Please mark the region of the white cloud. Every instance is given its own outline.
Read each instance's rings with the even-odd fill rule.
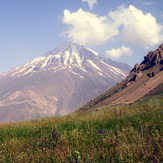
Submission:
[[[123,46],[120,48],[116,49],[112,48],[111,50],[107,50],[106,53],[106,55],[110,55],[109,56],[114,59],[118,59],[123,55],[131,56],[132,54],[132,50],[128,47]]]
[[[102,44],[113,38],[116,35],[118,35],[118,30],[112,26],[112,25],[107,22],[107,17],[100,17],[91,13],[83,11],[84,10],[80,9],[78,11],[74,13],[70,13],[69,9],[64,11],[63,23],[68,24],[69,26],[69,28],[65,33],[68,37],[73,39],[80,43],[88,45],[97,45]]]
[[[150,13],[145,14],[140,10],[131,5],[127,8],[126,8],[122,6],[116,11],[112,12],[109,13],[109,15],[114,22],[117,26],[123,26],[121,34],[121,39],[135,45],[148,49],[149,47],[159,43],[162,41],[161,31],[163,28],[161,25],[157,24],[156,19],[157,18],[153,17]]]
[[[62,22],[69,25],[69,29],[65,32],[68,37],[81,43],[89,45],[99,45],[111,41],[115,40],[116,35],[116,39],[120,39],[121,41],[125,41],[137,46],[139,46],[147,49],[154,45],[161,43],[163,40],[163,35],[161,34],[163,27],[157,23],[156,18],[149,13],[145,14],[140,10],[131,5],[127,8],[121,5],[116,11],[111,12],[106,16],[101,17],[91,13],[84,11],[80,9],[76,12],[72,13],[68,10],[64,10],[64,16]]]
[[[96,5],[97,1],[98,0],[81,0],[84,2],[88,2],[88,5],[91,10],[93,9],[95,3]]]

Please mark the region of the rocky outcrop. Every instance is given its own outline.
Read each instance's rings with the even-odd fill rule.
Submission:
[[[132,70],[131,70],[130,74],[131,78],[130,77],[129,82],[135,81],[139,79],[139,78],[143,76],[143,74],[149,77],[154,77],[158,72],[163,70],[163,44],[161,45],[160,45],[158,49],[155,51],[151,51],[145,56],[143,61],[139,64],[136,64]]]
[[[161,45],[160,45],[158,49],[156,51],[152,51],[148,53],[148,55],[144,57],[144,61],[140,64],[145,64],[153,66],[154,65],[159,64],[163,64],[163,44]]]

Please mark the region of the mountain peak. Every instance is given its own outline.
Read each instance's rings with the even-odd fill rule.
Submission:
[[[84,60],[88,60],[94,57],[98,56],[98,53],[90,49],[85,46],[74,41],[67,41],[67,42],[63,44],[57,48],[52,51],[48,52],[45,56],[46,56],[48,60],[58,61],[59,63],[60,64],[64,66],[76,66],[80,67],[82,63]]]
[[[66,51],[69,51],[70,53],[73,52],[78,52],[78,54],[81,53],[81,54],[85,52],[85,56],[86,54],[85,50],[86,51],[88,52],[89,50],[89,54],[91,52],[95,54],[96,55],[98,55],[98,53],[88,48],[84,45],[78,43],[74,41],[67,41],[67,42],[61,45],[57,48],[52,51],[48,52],[46,55],[52,54],[63,53]]]
[[[80,71],[90,73],[94,71],[99,74],[105,76],[101,69],[104,69],[110,71],[115,74],[113,78],[115,78],[120,75],[124,78],[128,73],[128,70],[124,68],[121,69],[120,67],[112,65],[107,60],[102,57],[99,56],[98,53],[90,49],[85,46],[73,41],[68,41],[57,48],[51,51],[44,55],[39,57],[28,63],[23,66],[14,69],[3,75],[4,76],[12,74],[12,76],[23,76],[28,74],[30,76],[36,73],[39,73],[43,71],[51,71],[53,70],[55,72],[60,71],[66,69],[70,71],[72,71],[77,74],[79,74],[75,72],[80,69]],[[78,76],[82,77],[81,75]]]
[[[59,52],[63,52],[73,48],[74,46],[77,50],[78,49],[82,47],[84,46],[76,42],[72,41],[68,41],[66,42],[65,43],[61,45],[57,48],[52,51],[51,50],[48,54],[47,52],[47,55],[53,53],[54,54]]]

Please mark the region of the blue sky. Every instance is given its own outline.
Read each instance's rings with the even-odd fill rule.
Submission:
[[[90,48],[107,57],[117,61],[124,62],[132,66],[142,61],[144,55],[145,55],[151,50],[155,50],[163,41],[163,12],[162,8],[163,4],[163,0],[87,0],[0,0],[0,74],[22,65],[40,56],[57,47],[70,39],[86,45]]]

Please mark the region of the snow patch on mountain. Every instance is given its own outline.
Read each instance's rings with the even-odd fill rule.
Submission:
[[[99,55],[99,54],[91,49],[87,48],[86,49],[90,51],[97,56]]]
[[[25,65],[26,66],[33,64],[36,64],[41,61],[46,59],[46,57],[44,56],[40,56],[42,57],[39,57],[30,62]]]
[[[104,62],[105,61],[100,60],[100,62],[106,65],[110,70],[111,71],[115,73],[117,75],[122,74],[124,79],[126,75],[118,68],[111,66]]]
[[[105,76],[100,72],[98,72],[99,75],[104,77],[105,78],[107,77]]]
[[[97,65],[92,62],[94,61],[88,60],[87,60],[94,68],[102,72],[102,71]]]
[[[29,70],[24,73],[24,75],[28,74],[28,73],[32,72],[35,67],[36,66],[32,66]]]
[[[70,70],[68,71],[76,75],[77,75],[81,78],[83,79],[85,78],[81,75],[73,71]]]
[[[80,67],[81,70],[87,73],[88,73],[84,68]]]

